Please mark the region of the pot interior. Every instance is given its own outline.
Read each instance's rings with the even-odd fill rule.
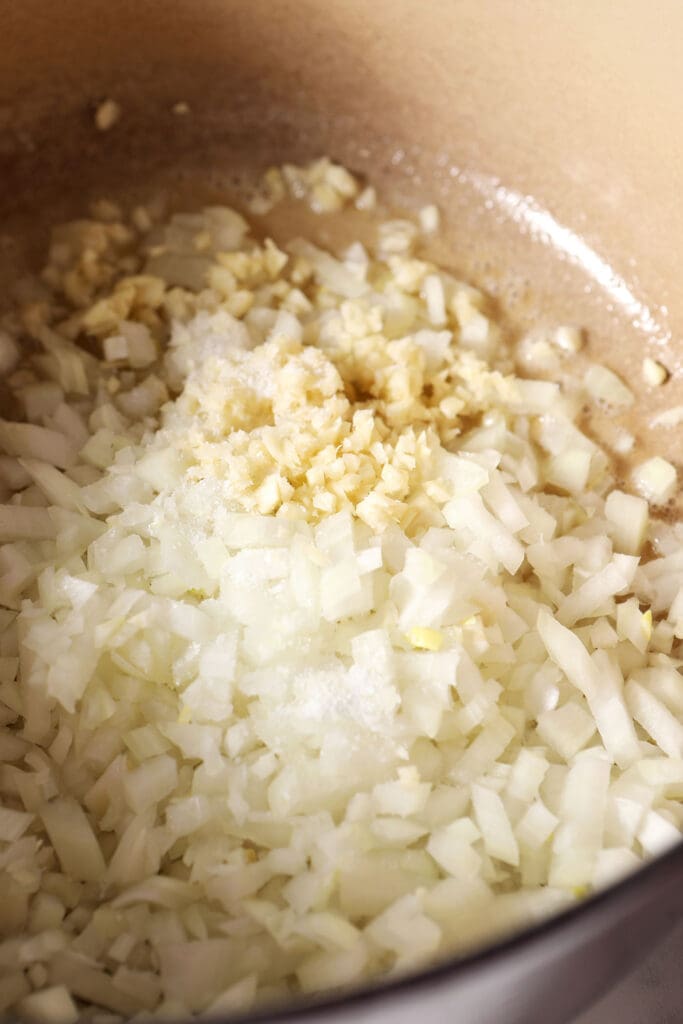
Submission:
[[[568,7],[535,0],[507,2],[380,0],[369,6],[358,0],[340,2],[207,0],[199,7],[184,0],[143,4],[63,1],[58,7],[34,0],[26,4],[3,3],[6,44],[0,75],[2,268],[12,278],[43,249],[50,224],[84,212],[91,198],[148,199],[162,190],[176,206],[195,207],[207,199],[229,200],[269,164],[327,154],[373,180],[385,198],[400,208],[435,200],[445,213],[445,231],[437,256],[462,276],[494,294],[514,336],[532,324],[576,323],[588,328],[590,355],[619,371],[640,397],[627,423],[639,439],[639,458],[655,450],[676,460],[676,431],[653,432],[647,425],[654,411],[683,402],[680,372],[683,301],[672,254],[683,237],[681,142],[670,133],[677,117],[675,30],[683,27],[683,8],[664,0],[645,23],[637,0],[597,10],[586,0]],[[651,352],[663,361],[673,376],[662,389],[643,388],[642,358]],[[121,104],[123,115],[113,130],[101,134],[93,128],[95,105],[109,96]],[[333,243],[337,225],[313,218],[306,229]],[[619,421],[597,417],[592,428],[607,442]],[[264,226],[278,236],[292,231],[286,217]],[[172,113],[179,100],[189,104],[188,116]]]
[[[637,406],[624,417],[595,416],[590,427],[607,444],[624,425],[636,435],[638,460],[656,452],[680,464],[677,430],[655,432],[648,423],[655,412],[683,403],[683,297],[675,255],[683,240],[683,143],[670,131],[679,121],[678,57],[674,42],[683,30],[683,6],[664,0],[646,15],[638,0],[598,6],[584,0],[569,5],[533,0],[457,0],[325,0],[250,0],[139,2],[3,0],[4,48],[0,71],[0,297],[44,253],[50,225],[86,212],[89,201],[104,196],[130,204],[163,194],[172,208],[195,208],[208,201],[237,202],[267,165],[328,155],[375,183],[388,205],[401,211],[436,201],[443,213],[444,230],[433,256],[466,280],[485,289],[499,306],[512,341],[534,325],[579,324],[587,329],[589,356],[617,371],[638,395]],[[259,225],[279,240],[298,232],[333,247],[360,222],[312,215],[282,207]],[[650,353],[665,363],[672,376],[661,389],[644,388],[641,360]],[[121,104],[122,119],[106,134],[94,130],[94,109],[107,97]],[[185,117],[172,112],[181,100],[190,107]]]

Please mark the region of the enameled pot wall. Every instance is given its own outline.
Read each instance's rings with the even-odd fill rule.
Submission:
[[[521,327],[530,317],[587,324],[595,355],[621,371],[640,396],[633,423],[645,450],[655,447],[677,459],[680,435],[653,436],[646,423],[656,407],[682,403],[683,303],[679,255],[683,250],[683,131],[679,50],[683,32],[683,8],[677,0],[572,0],[372,0],[71,0],[0,0],[0,282],[17,274],[44,240],[44,226],[58,217],[81,212],[88,196],[151,193],[153,184],[188,189],[201,180],[217,190],[252,167],[328,153],[374,179],[405,206],[435,197],[445,211],[453,265],[493,290]],[[679,850],[565,917],[489,953],[402,984],[308,1011],[316,1021],[353,1014],[354,1021],[422,1019],[504,1024],[565,1022],[668,930],[683,908],[683,851]],[[662,394],[643,392],[639,370],[644,352],[656,352],[674,373]],[[93,109],[106,96],[118,100],[124,113],[114,131],[100,134],[93,129]],[[181,120],[171,111],[182,99],[192,112]]]
[[[683,335],[683,301],[676,256],[683,238],[683,170],[678,43],[683,34],[683,9],[676,0],[578,0],[566,5],[544,0],[309,0],[128,0],[48,3],[44,0],[0,0],[4,41],[0,69],[0,210],[5,224],[0,252],[0,276],[21,266],[23,247],[7,243],[7,235],[36,221],[38,208],[60,215],[82,211],[86,197],[150,183],[210,176],[217,185],[250,166],[329,153],[358,171],[368,173],[398,199],[436,198],[447,211],[454,267],[499,293],[520,325],[533,316],[588,325],[595,357],[615,365],[642,395],[632,421],[646,448],[677,457],[678,442],[672,431],[655,438],[646,426],[654,410],[683,401],[680,340]],[[666,389],[642,391],[642,352],[653,352],[675,373]],[[113,95],[125,112],[114,132],[97,133],[92,126],[95,103]],[[171,110],[180,99],[190,104],[192,115],[179,119]],[[20,231],[33,242],[37,232]]]

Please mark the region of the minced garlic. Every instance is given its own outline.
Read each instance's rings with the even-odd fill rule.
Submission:
[[[409,533],[444,522],[441,511],[451,490],[439,476],[443,454],[467,422],[514,400],[520,385],[479,358],[482,345],[495,348],[498,334],[487,316],[482,294],[412,253],[419,233],[411,220],[392,220],[378,226],[376,257],[357,242],[340,260],[299,239],[282,249],[269,239],[259,245],[249,237],[246,221],[234,211],[215,207],[196,215],[180,215],[158,228],[147,208],[135,207],[129,225],[120,220],[117,206],[100,201],[95,211],[101,219],[70,224],[56,232],[44,281],[65,294],[77,310],[65,330],[85,332],[99,343],[109,363],[153,371],[144,391],[127,398],[125,382],[115,400],[121,413],[139,407],[154,415],[166,393],[153,366],[173,324],[171,343],[162,369],[178,398],[161,417],[164,436],[183,457],[189,481],[218,480],[235,507],[313,522],[347,508],[377,531],[395,522]],[[265,177],[271,196],[278,197],[282,186],[314,203],[313,189],[324,183],[346,203],[358,194],[357,182],[343,169],[324,159],[304,168],[271,169]],[[48,335],[49,310],[38,306],[25,309],[26,329],[40,341]],[[196,356],[207,336],[219,339],[200,361]]]
[[[652,387],[658,387],[665,383],[669,375],[665,366],[660,362],[650,357],[646,357],[643,361],[642,368],[643,377],[646,383]]]

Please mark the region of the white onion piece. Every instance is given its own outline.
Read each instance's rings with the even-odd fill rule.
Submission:
[[[0,505],[0,542],[5,543],[9,541],[26,540],[40,540],[54,537],[56,530],[55,522],[46,508],[26,507],[11,505]]]
[[[24,458],[19,460],[20,465],[24,468],[51,504],[77,512],[85,512],[85,506],[80,495],[80,487],[52,465],[35,459],[28,459]]]
[[[5,331],[0,330],[0,377],[7,376],[14,369],[20,358],[20,350],[19,346],[13,337]]]
[[[26,995],[17,1006],[23,1019],[38,1024],[74,1024],[78,1019],[78,1010],[67,988],[63,985],[59,985]]]
[[[89,821],[78,803],[70,798],[58,798],[43,806],[39,812],[63,870],[73,878],[83,881],[98,881],[103,878],[105,870],[105,862]]]
[[[67,468],[76,461],[76,448],[64,434],[34,424],[16,423],[0,420],[0,443],[8,454],[19,457],[23,456],[43,461],[62,469]]]

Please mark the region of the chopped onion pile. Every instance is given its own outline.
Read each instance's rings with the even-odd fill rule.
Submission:
[[[167,1019],[198,1013],[235,1013],[301,992],[314,993],[465,950],[581,898],[678,841],[683,825],[683,549],[681,528],[650,520],[648,501],[664,501],[676,485],[674,468],[653,459],[636,479],[644,498],[616,489],[607,455],[575,426],[576,411],[590,398],[624,407],[631,394],[611,371],[593,365],[570,384],[516,377],[483,294],[415,254],[420,230],[408,219],[380,224],[373,253],[358,242],[336,256],[302,240],[257,243],[239,213],[217,207],[160,221],[155,209],[136,209],[127,223],[113,203],[101,203],[94,218],[57,228],[43,276],[24,290],[30,298],[0,322],[4,379],[14,405],[0,425],[0,898],[0,1010],[61,1024],[103,1010],[109,1022],[145,1011]],[[321,163],[270,177],[272,202],[279,186],[327,211],[364,194],[347,171]],[[521,360],[574,358],[582,335],[570,326],[519,351]],[[422,227],[434,231],[439,216],[429,207]]]

